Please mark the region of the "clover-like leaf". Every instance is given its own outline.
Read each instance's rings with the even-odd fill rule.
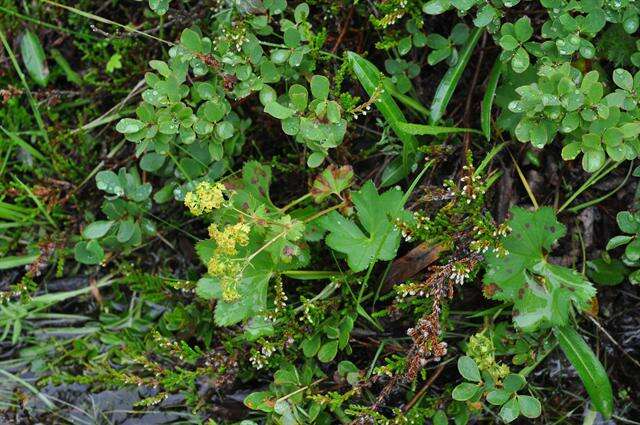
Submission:
[[[129,118],[125,118],[120,120],[116,126],[116,130],[121,133],[125,134],[129,134],[137,132],[141,130],[145,127],[144,123],[138,120]]]
[[[163,15],[168,11],[169,7],[170,0],[149,0],[149,5],[152,10],[160,15]]]
[[[200,35],[191,29],[187,28],[182,33],[180,39],[181,44],[186,48],[192,52],[199,53],[202,49],[202,41]]]
[[[517,37],[518,42],[522,43],[529,40],[533,34],[533,29],[530,18],[527,16],[523,16],[516,21],[514,25],[514,32],[516,39]]]
[[[503,383],[503,387],[506,392],[510,393],[514,393],[518,391],[523,388],[526,384],[526,380],[523,376],[519,374],[511,373],[505,377]]]
[[[74,252],[75,258],[78,262],[91,265],[95,264],[99,264],[104,258],[104,251],[103,249],[97,240],[92,240],[88,241],[81,241],[76,244],[74,248]]]
[[[640,230],[640,223],[638,219],[635,215],[628,211],[620,211],[616,217],[617,223],[620,229],[624,232],[630,234],[634,234]]]
[[[125,191],[123,187],[123,183],[119,176],[112,171],[108,170],[98,172],[96,176],[96,185],[98,189],[114,195],[120,196],[124,195]]]
[[[621,68],[617,68],[619,69],[614,70],[613,75],[612,73],[613,80],[616,85],[624,90],[630,91],[633,90],[633,76],[627,71]]]
[[[306,339],[302,342],[301,347],[306,358],[307,357],[311,357],[315,356],[320,348],[321,344],[321,338],[319,334],[314,334],[313,336]]]
[[[525,49],[521,47],[516,50],[511,61],[511,65],[513,70],[517,73],[521,73],[525,71],[529,66],[530,61],[529,56]]]

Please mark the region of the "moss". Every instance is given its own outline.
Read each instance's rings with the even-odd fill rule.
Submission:
[[[598,56],[607,60],[617,67],[631,65],[630,56],[637,51],[634,37],[626,33],[621,25],[614,24],[609,26],[601,35],[596,44]]]

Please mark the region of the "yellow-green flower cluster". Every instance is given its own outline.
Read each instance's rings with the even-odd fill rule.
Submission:
[[[218,229],[217,224],[211,224],[208,230],[210,236],[216,243],[216,248],[213,255],[208,263],[208,273],[213,276],[218,278],[222,289],[222,297],[225,302],[233,302],[240,298],[237,288],[242,272],[242,260],[229,258],[237,253],[237,247],[248,245],[250,228],[247,224],[241,222],[231,225],[225,226],[223,230]]]
[[[497,362],[495,358],[495,348],[491,339],[482,333],[479,333],[472,336],[467,347],[467,353],[477,364],[480,370],[485,371],[491,375],[494,380],[499,381],[510,373],[510,369],[507,365]]]
[[[225,226],[224,230],[220,231],[216,224],[211,224],[208,229],[209,235],[216,243],[217,247],[216,251],[222,254],[233,255],[237,253],[236,245],[245,246],[249,243],[249,235],[250,227],[244,223],[237,223],[237,224]]]
[[[210,260],[208,264],[208,270],[209,274],[218,278],[219,279],[222,292],[222,299],[226,302],[232,302],[237,301],[240,297],[237,287],[241,277],[242,271],[242,266],[240,261],[226,258],[215,254]]]
[[[197,184],[195,191],[188,192],[185,196],[184,203],[190,209],[191,213],[197,216],[210,212],[214,209],[220,208],[225,200],[223,195],[225,188],[223,184],[219,183],[214,184],[204,181]]]

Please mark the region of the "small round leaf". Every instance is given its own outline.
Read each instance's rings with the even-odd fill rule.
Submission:
[[[538,399],[531,396],[523,395],[519,395],[517,398],[520,411],[522,415],[528,418],[536,418],[540,416],[541,412],[541,404]]]
[[[321,362],[326,363],[332,361],[335,357],[337,353],[338,345],[338,340],[333,340],[324,344],[320,349],[318,353],[318,358]]]
[[[468,382],[464,382],[455,387],[452,393],[452,399],[459,401],[466,401],[472,399],[477,393],[480,388],[476,385]]]
[[[461,375],[466,379],[473,382],[481,382],[481,377],[479,369],[475,361],[471,357],[467,356],[461,356],[458,360],[458,369]]]
[[[499,414],[502,419],[507,423],[514,421],[518,417],[520,413],[520,409],[519,404],[516,398],[512,398],[512,399],[505,403],[500,410]]]

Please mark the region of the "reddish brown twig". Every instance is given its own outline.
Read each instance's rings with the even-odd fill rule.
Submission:
[[[338,48],[346,34],[348,30],[350,22],[352,18],[355,7],[356,6],[352,6],[349,11],[346,19],[343,25],[343,27],[338,37],[334,46],[330,52],[335,54]]]
[[[441,363],[436,369],[434,373],[428,380],[418,393],[416,393],[412,399],[402,408],[403,412],[407,412],[420,400],[428,389],[443,371],[446,365],[445,363]]]
[[[477,64],[472,80],[466,100],[464,114],[463,119],[463,123],[465,127],[470,127],[469,122],[471,106],[474,92],[476,86],[478,81],[480,71],[482,67],[482,63],[484,58],[484,54],[487,41],[487,34],[485,31],[482,41],[480,52],[478,59]],[[464,146],[463,155],[465,155],[469,148],[470,142],[470,134],[466,133],[464,136]]]

